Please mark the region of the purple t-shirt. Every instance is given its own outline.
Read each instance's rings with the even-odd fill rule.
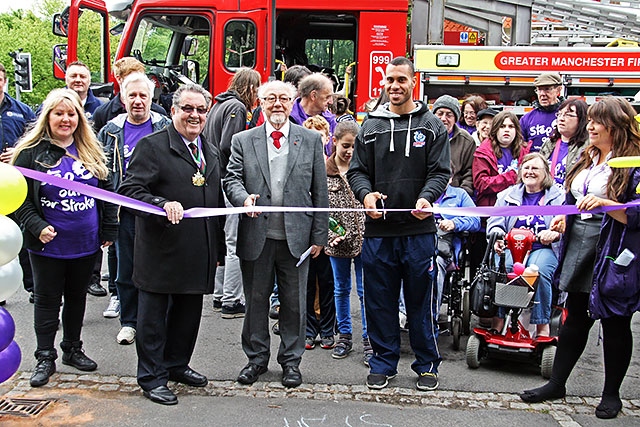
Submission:
[[[78,258],[96,253],[99,249],[100,245],[98,229],[99,216],[95,198],[52,185],[42,183],[39,194],[45,221],[54,227],[57,234],[52,241],[44,245],[44,249],[37,254],[54,258],[69,259]],[[65,154],[57,166],[48,170],[47,174],[97,187],[98,181],[84,166],[81,162]],[[78,154],[74,143],[67,148],[67,153],[77,158]]]
[[[566,162],[569,149],[568,142],[560,141],[559,149],[558,151],[557,158],[554,159],[555,155],[552,152],[551,163],[552,173],[554,177],[554,183],[564,192],[564,183],[566,176],[567,168]],[[555,164],[553,163],[555,160]]]
[[[536,236],[540,231],[548,229],[543,215],[524,215],[522,216],[518,216],[514,226],[514,228],[523,228],[530,229]],[[525,191],[522,202],[522,206],[528,206],[539,205],[544,195],[544,190],[536,193],[528,193]],[[540,242],[535,242],[532,247],[532,251],[545,247],[546,246],[539,243]]]
[[[556,120],[555,111],[544,111],[536,108],[528,113],[521,117],[520,122],[525,143],[533,142],[530,151],[531,152],[538,152],[544,143],[549,140],[554,129]]]
[[[477,130],[475,126],[472,126],[459,122],[457,123],[459,128],[464,130],[468,132],[470,135],[474,133]]]
[[[150,119],[140,125],[133,124],[128,121],[125,121],[124,130],[124,151],[123,155],[124,159],[123,170],[123,175],[126,171],[132,154],[138,141],[143,137],[153,132],[153,128]]]
[[[501,147],[502,155],[501,159],[497,159],[498,174],[501,174],[507,171],[510,167],[514,170],[517,165],[517,159],[514,159],[512,153],[510,149]]]

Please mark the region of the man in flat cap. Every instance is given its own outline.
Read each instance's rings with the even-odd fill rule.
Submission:
[[[556,112],[565,98],[561,96],[562,90],[562,77],[557,73],[543,73],[534,80],[535,91],[537,95],[537,101],[533,102],[534,109],[520,118],[520,123],[523,134],[524,141],[532,143],[531,145],[530,152],[538,152],[540,148],[550,137],[554,129],[556,118]]]

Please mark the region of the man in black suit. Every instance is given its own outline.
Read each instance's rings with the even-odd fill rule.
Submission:
[[[127,175],[119,190],[121,194],[161,207],[167,217],[140,213],[136,220],[133,281],[139,292],[136,346],[138,355],[138,382],[147,398],[157,403],[168,405],[177,404],[177,398],[167,386],[167,381],[171,380],[197,387],[205,387],[208,379],[189,367],[199,328],[204,294],[213,292],[214,279],[217,263],[224,259],[224,217],[184,218],[184,210],[195,207],[222,208],[224,204],[220,183],[221,177],[220,155],[216,147],[201,136],[211,98],[210,94],[198,84],[182,85],[174,94],[172,108],[172,123],[164,129],[141,139],[137,145],[127,170]]]

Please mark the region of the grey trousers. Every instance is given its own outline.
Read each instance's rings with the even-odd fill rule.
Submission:
[[[286,241],[267,239],[262,252],[255,261],[240,260],[247,306],[242,333],[242,347],[251,364],[267,367],[270,356],[270,338],[268,313],[270,306],[269,301],[276,274],[278,279],[280,305],[279,320],[281,342],[278,351],[277,362],[283,366],[298,366],[305,349],[304,345],[306,322],[306,293],[309,259],[305,260],[299,267],[295,267],[298,259],[291,255]]]

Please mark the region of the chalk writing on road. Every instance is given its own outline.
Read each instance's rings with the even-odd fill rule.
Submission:
[[[328,425],[337,426],[336,421],[341,422],[334,417],[332,418],[325,414],[320,417],[316,417],[312,416],[308,417],[301,417],[290,422],[288,418],[284,418],[284,427],[310,427],[324,425]],[[387,427],[391,427],[393,425],[382,422],[376,422],[372,419],[374,415],[368,414],[363,414],[352,418],[356,419],[351,419],[347,415],[344,420],[344,425],[348,427],[370,426]]]

